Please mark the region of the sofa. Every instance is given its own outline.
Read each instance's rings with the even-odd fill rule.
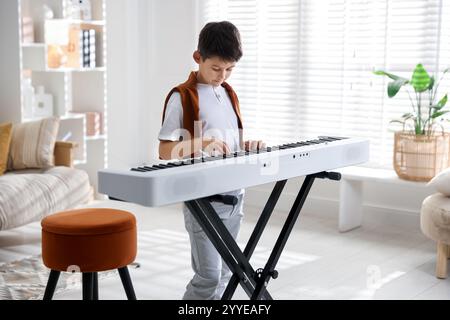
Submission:
[[[447,278],[447,268],[448,260],[450,257],[450,167],[441,172],[432,179],[428,184],[436,190],[436,193],[429,196],[423,201],[421,209],[420,222],[421,229],[424,234],[425,235],[436,242],[437,251],[436,262],[436,269],[435,274],[437,278],[443,279]]]
[[[93,199],[93,191],[90,185],[88,176],[86,172],[73,167],[73,150],[77,145],[75,142],[57,141],[54,144],[54,165],[45,168],[35,169],[9,170],[0,176],[0,230],[4,230],[18,227],[35,221],[39,221],[44,217],[50,214],[78,206],[87,203]]]

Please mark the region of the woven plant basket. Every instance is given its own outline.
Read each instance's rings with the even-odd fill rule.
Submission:
[[[406,180],[419,181],[429,181],[438,173],[449,166],[449,159],[450,137],[449,133],[445,133],[432,135],[416,135],[412,133],[404,132],[396,132],[394,142],[394,154],[393,161],[395,171],[399,177]]]

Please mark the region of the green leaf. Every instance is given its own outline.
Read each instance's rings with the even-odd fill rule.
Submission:
[[[391,98],[395,96],[403,85],[408,83],[409,82],[407,79],[401,78],[389,83],[388,86],[387,90],[389,98]]]
[[[388,77],[392,79],[393,80],[397,80],[402,79],[407,80],[406,78],[400,77],[390,73],[386,72],[382,70],[376,70],[378,71],[374,71],[372,72],[376,75],[383,75]]]
[[[422,64],[418,64],[415,69],[414,71],[410,82],[416,92],[422,92],[428,89],[431,79],[430,77],[424,68]]]
[[[432,119],[435,119],[449,112],[450,112],[450,111],[446,110],[448,111],[440,111],[434,112],[431,116]]]
[[[438,102],[438,103],[435,108],[437,110],[439,110],[443,108],[446,104],[448,99],[447,94]]]
[[[434,86],[435,82],[435,80],[434,76],[431,76],[429,85],[427,89],[430,90],[432,90]]]
[[[403,125],[404,125],[405,121],[397,120],[392,120],[388,123],[399,123]]]
[[[415,115],[411,113],[406,113],[402,115],[401,118],[404,118],[402,119],[407,120],[415,117]]]

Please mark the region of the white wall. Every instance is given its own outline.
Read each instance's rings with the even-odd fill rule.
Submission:
[[[199,28],[196,24],[197,0],[160,0],[156,1],[138,0],[108,0],[108,44],[109,162],[109,167],[128,167],[157,158],[157,134],[160,128],[163,103],[166,95],[173,86],[185,80],[189,72],[195,68],[192,58],[192,53],[196,45]],[[364,195],[364,209],[372,220],[386,219],[411,222],[417,225],[419,217],[418,213],[422,201],[430,192],[426,190],[371,183],[366,185]],[[320,215],[337,215],[339,193],[338,182],[317,180],[312,189],[310,197],[305,205],[305,212]],[[265,185],[257,188],[248,189],[246,200],[248,204],[263,206],[271,190],[271,185]],[[293,179],[288,184],[278,208],[288,210],[294,199],[302,179]]]
[[[0,122],[12,122],[17,123],[21,121],[20,81],[19,36],[19,14],[17,0],[2,0],[0,6],[0,37],[1,41],[0,48],[1,55],[0,64],[0,71],[2,76],[0,76]]]
[[[197,40],[197,30],[195,22],[196,0],[170,0],[158,1],[136,0],[109,0],[107,4],[107,23],[108,45],[107,51],[108,83],[108,167],[128,167],[145,162],[158,157],[157,149],[158,145],[157,135],[161,124],[161,119],[165,97],[172,87],[186,80],[189,73],[195,67],[192,56]]]

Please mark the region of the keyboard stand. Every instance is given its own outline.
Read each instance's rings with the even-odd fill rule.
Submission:
[[[209,198],[203,198],[187,201],[185,203],[223,259],[233,274],[223,295],[221,300],[227,300],[231,299],[236,289],[238,284],[240,284],[251,300],[273,300],[266,288],[271,278],[276,279],[279,275],[275,268],[291,232],[295,224],[313,183],[316,178],[325,178],[335,180],[340,180],[340,174],[333,172],[322,172],[306,176],[281,231],[268,260],[264,268],[260,268],[255,271],[250,264],[250,259],[266,225],[283,190],[287,180],[281,180],[276,183],[268,200],[262,212],[243,252],[241,250],[223,223],[210,203]]]

